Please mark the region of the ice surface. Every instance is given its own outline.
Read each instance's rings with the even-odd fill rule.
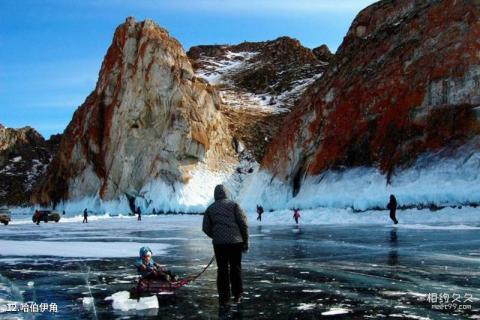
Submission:
[[[180,225],[201,225],[202,215],[145,215],[142,222],[137,222],[135,216],[111,216],[104,214],[97,216],[89,215],[90,224],[81,224],[83,217],[79,215],[62,218],[59,223],[42,223],[38,226],[32,223],[30,216],[25,217],[14,213],[12,217],[12,223],[7,227],[2,227],[3,232],[13,232],[12,226],[28,225],[28,234],[45,234],[45,227],[53,231],[57,229],[59,225],[69,225],[71,229],[68,234],[53,237],[46,237],[42,240],[73,240],[78,235],[83,235],[85,230],[106,224],[119,230],[132,229],[141,229],[146,222],[152,230],[156,228],[165,230]],[[436,211],[414,209],[402,210],[397,210],[397,217],[400,223],[395,227],[401,229],[436,230],[480,230],[480,215],[477,208],[470,207],[456,208],[446,208]],[[388,225],[392,224],[387,210],[375,211],[355,212],[351,209],[331,208],[317,208],[313,209],[300,210],[301,215],[298,226],[309,225],[341,224],[346,225],[364,225],[373,224]],[[266,211],[262,216],[262,221],[257,221],[257,213],[253,211],[246,211],[249,226],[290,225],[295,225],[292,210],[278,210],[273,212]],[[114,233],[106,234],[90,231],[85,236],[84,240],[122,240]],[[171,236],[173,240],[183,241],[184,237]],[[262,232],[262,236],[267,234],[271,231],[266,227]],[[167,239],[153,237],[151,241],[160,241]],[[299,233],[300,229],[293,228],[291,233]],[[140,238],[132,237],[131,241],[141,240]],[[24,231],[15,230],[16,234]],[[251,235],[255,237],[261,235]]]
[[[476,208],[453,209],[449,208],[435,212],[424,210],[408,210],[399,212],[400,225],[393,228],[388,220],[388,213],[371,211],[358,213],[343,209],[302,210],[302,217],[296,233],[291,232],[294,223],[290,211],[266,212],[261,223],[256,221],[254,212],[248,212],[251,237],[250,251],[243,256],[244,300],[241,306],[244,320],[260,317],[258,307],[262,306],[263,318],[315,318],[326,312],[349,311],[338,315],[348,318],[370,318],[380,315],[401,314],[405,317],[436,317],[424,298],[428,292],[471,293],[478,299],[479,241],[478,230],[464,227],[480,227]],[[137,273],[132,264],[140,246],[147,245],[153,249],[155,260],[182,277],[199,273],[213,254],[211,242],[201,231],[202,215],[159,215],[146,217],[141,221],[136,221],[135,217],[103,217],[86,225],[77,220],[63,220],[57,224],[23,224],[13,225],[0,229],[0,243],[10,247],[19,247],[23,243],[31,243],[33,247],[43,251],[48,244],[55,252],[62,243],[74,252],[80,245],[69,245],[76,242],[95,252],[99,242],[114,246],[116,252],[134,238],[130,254],[123,257],[65,258],[61,256],[41,257],[28,254],[20,258],[0,255],[0,305],[5,301],[41,301],[58,302],[60,319],[96,318],[113,318],[172,315],[172,318],[193,318],[201,311],[205,318],[216,318],[218,313],[215,264],[192,283],[178,290],[175,302],[158,304],[155,297],[140,301],[129,299],[128,290],[136,285]],[[476,312],[465,310],[458,315],[469,317]],[[13,294],[5,288],[19,288],[20,295]],[[171,245],[163,250],[156,246]],[[474,299],[474,309],[479,304]],[[30,288],[28,282],[35,282]]]
[[[460,208],[447,208],[437,211],[423,210],[413,209],[397,211],[397,219],[401,222],[395,227],[401,229],[409,229],[454,230],[476,230],[480,228],[480,215],[477,208],[470,207]],[[346,225],[363,225],[372,224],[391,225],[392,221],[390,220],[388,211],[376,211],[354,212],[350,209],[340,209],[318,208],[317,209],[303,210],[300,211],[301,215],[299,222],[300,227],[303,225],[341,224]],[[294,225],[293,212],[289,210],[280,210],[272,212],[265,212],[262,216],[262,222],[256,220],[257,212],[248,212],[249,225]],[[299,232],[299,229],[293,229],[292,232]]]

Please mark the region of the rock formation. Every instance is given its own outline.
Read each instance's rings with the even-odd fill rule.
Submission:
[[[0,205],[28,205],[33,188],[37,181],[43,177],[49,164],[59,145],[60,135],[53,135],[49,140],[45,140],[37,131],[29,127],[18,129],[6,128],[0,124]]]
[[[370,6],[359,13],[349,30],[332,63],[321,79],[310,87],[289,115],[276,138],[269,146],[262,167],[282,181],[287,181],[296,194],[304,177],[318,175],[326,170],[360,166],[373,166],[378,168],[390,178],[397,168],[408,166],[422,153],[460,146],[479,133],[478,110],[480,100],[480,2],[473,1],[408,0],[404,1],[384,0]]]
[[[195,77],[190,62],[178,41],[170,36],[168,32],[149,20],[137,23],[133,18],[128,18],[126,22],[117,28],[111,45],[103,61],[96,88],[76,111],[62,138],[59,151],[49,168],[47,177],[33,197],[34,202],[45,204],[56,203],[66,199],[72,200],[96,195],[102,200],[114,200],[126,193],[136,195],[149,182],[159,180],[172,186],[178,182],[187,185],[192,171],[202,166],[208,170],[221,171],[236,161],[231,143],[232,139],[219,111],[221,100],[209,84]]]
[[[285,117],[290,111],[294,103],[309,85],[321,76],[329,62],[319,58],[309,49],[302,46],[298,40],[287,37],[281,37],[272,41],[256,42],[244,42],[237,45],[205,45],[192,47],[187,54],[191,60],[196,72],[197,76],[205,79],[217,89],[225,105],[222,110],[229,122],[229,127],[235,136],[250,150],[257,161],[261,160],[267,146],[278,130]]]

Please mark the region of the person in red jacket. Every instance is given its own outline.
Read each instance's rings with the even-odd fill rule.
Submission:
[[[294,207],[293,211],[294,211],[293,217],[296,223],[297,224],[298,224],[300,216],[301,216],[298,207],[296,210]]]

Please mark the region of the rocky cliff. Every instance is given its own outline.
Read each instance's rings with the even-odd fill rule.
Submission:
[[[96,88],[76,111],[62,138],[59,151],[49,168],[47,177],[33,197],[34,202],[45,204],[54,203],[67,199],[72,201],[86,197],[95,197],[101,201],[114,200],[126,194],[138,195],[145,186],[156,181],[172,188],[188,184],[192,173],[201,170],[216,172],[226,171],[236,160],[233,156],[232,140],[219,109],[221,100],[209,84],[195,76],[191,64],[179,42],[152,21],[137,22],[129,17],[126,22],[117,28],[111,45],[103,61]]]
[[[56,151],[58,147],[60,139],[60,135],[52,136],[49,140],[45,140],[37,131],[29,127],[18,129],[6,128],[0,124],[0,205],[27,205],[33,189],[38,180],[42,178],[46,171],[47,167]]]
[[[310,176],[315,176],[330,169],[341,169],[362,166],[379,168],[389,182],[396,171],[410,166],[423,154],[449,149],[454,150],[479,134],[478,114],[480,102],[480,2],[472,1],[408,0],[404,1],[384,0],[374,4],[363,10],[355,19],[328,69],[320,79],[310,87],[287,118],[277,137],[270,145],[263,162],[263,168],[281,181],[287,182],[294,194],[298,192],[304,180]],[[478,149],[478,143],[470,146]],[[446,158],[453,153],[445,152]]]
[[[203,45],[190,48],[187,54],[192,62],[197,76],[206,80],[215,87],[224,103],[223,112],[228,120],[231,131],[252,153],[256,160],[260,161],[263,156],[267,146],[280,127],[285,117],[290,111],[295,102],[310,84],[320,77],[327,66],[332,56],[327,46],[323,45],[313,51],[301,45],[298,40],[287,37],[281,37],[275,40],[259,42],[245,42],[235,45]]]

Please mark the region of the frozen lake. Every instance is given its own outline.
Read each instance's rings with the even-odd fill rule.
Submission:
[[[266,213],[262,226],[250,215],[251,250],[244,256],[243,267],[245,298],[241,305],[222,310],[218,309],[215,283],[216,271],[215,264],[201,277],[191,284],[179,290],[175,298],[164,298],[158,306],[156,300],[128,301],[121,295],[135,284],[136,274],[133,264],[141,245],[149,245],[154,250],[154,259],[179,275],[198,273],[214,254],[210,241],[201,231],[201,216],[144,216],[141,222],[132,217],[91,217],[89,224],[82,224],[79,217],[67,218],[58,223],[36,225],[24,218],[0,229],[0,311],[10,303],[57,303],[58,313],[36,313],[36,318],[83,319],[143,319],[149,316],[165,319],[208,319],[215,318],[250,319],[257,318],[272,319],[316,319],[322,316],[343,319],[371,319],[380,318],[417,319],[480,319],[480,222],[472,218],[465,224],[464,211],[458,210],[459,222],[451,218],[451,211],[428,213],[417,219],[398,213],[402,224],[393,228],[383,214],[378,224],[374,219],[359,219],[360,223],[313,223],[305,213],[299,228],[288,220],[272,219],[270,224]],[[426,300],[429,294],[432,299],[447,294],[451,304],[454,297],[463,310],[439,310],[448,304]],[[22,318],[35,319],[32,313],[14,312],[2,312],[0,319]],[[443,217],[432,223],[425,223],[433,213]]]

